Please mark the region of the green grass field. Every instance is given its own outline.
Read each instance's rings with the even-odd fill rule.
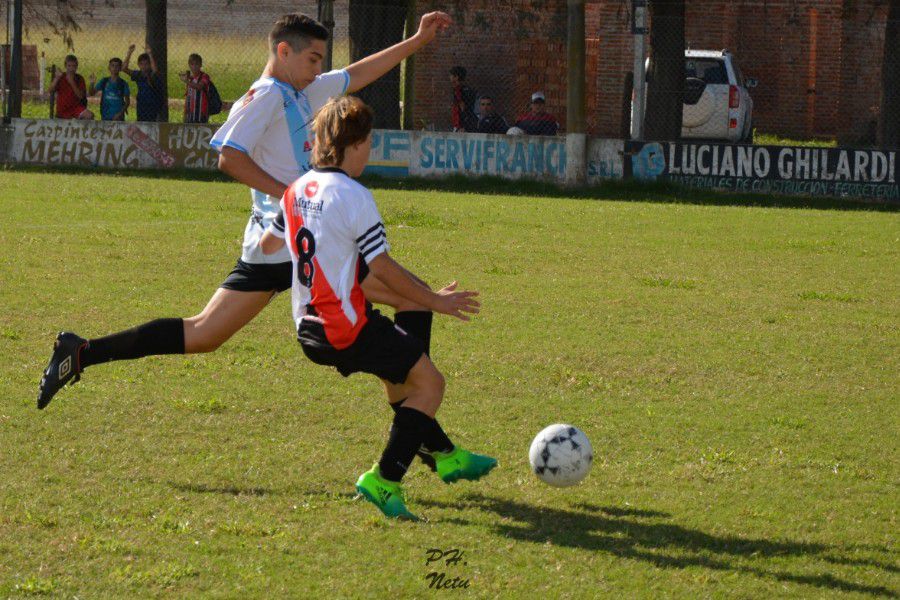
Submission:
[[[352,493],[354,480],[380,453],[391,416],[378,384],[366,376],[343,377],[306,360],[293,337],[288,297],[281,297],[216,354],[94,365],[75,387],[62,391],[44,413],[35,409],[36,387],[56,332],[67,328],[92,337],[161,316],[188,316],[198,311],[234,263],[247,214],[249,194],[238,184],[1,170],[0,273],[0,598],[42,594],[63,597],[435,597],[426,578],[433,570],[470,581],[467,590],[447,590],[448,597],[896,597],[900,592],[898,540],[898,397],[900,286],[898,213],[532,197],[507,188],[509,195],[375,189],[396,258],[436,286],[455,278],[482,293],[483,313],[468,324],[437,318],[432,355],[449,380],[440,419],[456,442],[498,456],[502,465],[483,482],[445,486],[418,464],[406,479],[411,508],[430,519],[422,524],[387,522]],[[592,473],[581,486],[564,490],[545,487],[529,471],[526,452],[533,434],[553,422],[572,422],[590,436],[597,456]],[[425,565],[431,548],[464,550],[460,563]]]

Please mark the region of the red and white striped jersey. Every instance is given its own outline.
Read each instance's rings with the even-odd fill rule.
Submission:
[[[315,168],[296,180],[286,191],[281,201],[281,212],[269,228],[273,234],[285,240],[293,262],[292,306],[297,328],[304,318],[316,318],[322,321],[328,342],[338,350],[350,347],[366,322],[366,301],[358,280],[360,261],[368,263],[378,255],[389,250],[384,225],[372,195],[366,188],[337,168]]]

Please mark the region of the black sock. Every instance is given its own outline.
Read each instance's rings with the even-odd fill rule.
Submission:
[[[423,444],[416,452],[416,454],[419,458],[431,471],[436,472],[436,463],[434,457],[427,451]],[[399,401],[389,404],[394,411],[396,413],[406,399],[405,397]],[[393,424],[390,431],[393,432],[394,427]]]
[[[445,453],[454,450],[454,445],[444,431],[436,419],[430,419],[422,439],[424,448],[430,452],[440,452]]]
[[[183,320],[179,318],[168,318],[155,320],[130,329],[100,338],[90,340],[80,352],[80,364],[82,368],[92,365],[117,360],[128,360],[150,355],[173,354],[183,354],[185,350]]]
[[[395,313],[394,321],[398,326],[412,336],[417,338],[423,342],[425,346],[425,354],[430,356],[430,345],[433,314],[431,311],[403,311]]]
[[[391,481],[399,482],[406,472],[422,443],[422,439],[429,417],[423,413],[417,410],[401,406],[397,408],[386,447],[379,462],[379,469],[382,477]]]

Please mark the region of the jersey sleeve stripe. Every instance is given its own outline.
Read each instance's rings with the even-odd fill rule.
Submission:
[[[343,89],[341,93],[341,95],[345,94],[347,91],[349,87],[350,83],[350,76],[348,71],[347,70],[343,70],[344,78],[345,76],[345,81]]]
[[[368,262],[369,257],[373,255],[374,252],[376,256],[387,250],[386,244],[382,242],[376,245],[361,253],[364,259]]]
[[[230,147],[238,150],[246,154],[250,154],[249,150],[237,143],[230,140],[223,142],[216,140],[210,141],[210,146],[219,151],[224,147]]]
[[[361,247],[369,244],[371,241],[380,237],[386,237],[385,230],[382,228],[368,236],[365,240],[357,243]]]
[[[364,254],[367,250],[379,245],[383,245],[386,240],[386,236],[382,233],[380,236],[377,236],[369,240],[364,244],[360,244],[359,248],[360,252]]]
[[[361,242],[371,234],[379,228],[384,229],[384,225],[383,222],[380,222],[375,225],[371,227],[363,234],[356,239],[357,242]]]

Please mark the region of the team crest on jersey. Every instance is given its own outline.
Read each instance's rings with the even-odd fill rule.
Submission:
[[[308,140],[304,142],[304,149],[303,147],[304,152],[311,152],[312,148],[312,147],[309,141]]]
[[[313,198],[318,190],[318,181],[311,181],[305,186],[304,193],[307,198]]]

